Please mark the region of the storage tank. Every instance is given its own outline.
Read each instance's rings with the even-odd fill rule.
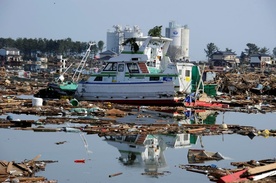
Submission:
[[[107,50],[115,51],[113,52],[119,53],[118,44],[119,46],[119,34],[115,32],[107,32]]]
[[[128,26],[127,25],[123,31],[122,27],[119,25],[114,25],[115,31],[113,32],[109,30],[108,29],[107,36],[107,50],[110,50],[116,52],[117,54],[121,54],[120,53],[123,49],[122,43],[123,43],[125,39],[135,37],[142,37],[143,35],[143,34],[138,26],[134,26],[133,29]]]
[[[121,26],[119,25],[114,25],[115,31],[113,32],[109,30],[108,29],[107,36],[107,50],[110,50],[116,52],[118,54],[120,53],[121,49],[122,46],[120,46],[123,41],[123,31]]]
[[[172,38],[173,40],[171,44],[171,46],[181,49],[181,53],[175,58],[182,60],[183,59],[185,59],[185,60],[189,58],[189,29],[187,25],[183,26],[177,24],[173,21],[171,21],[170,23],[169,21],[169,26],[170,27],[166,28],[166,37]]]
[[[173,28],[172,30],[171,28],[170,34],[170,38],[174,39],[173,40],[171,44],[171,45],[176,46],[181,46],[181,28]]]
[[[185,59],[189,58],[189,29],[187,25],[186,24],[182,30],[181,34],[182,36],[181,35],[182,39],[181,41],[182,49],[183,53],[182,54]]]

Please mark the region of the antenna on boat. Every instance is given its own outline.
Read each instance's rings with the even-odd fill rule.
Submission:
[[[91,42],[90,41],[89,46],[84,56],[78,66],[72,78],[73,83],[74,82],[77,82],[79,79],[81,73],[90,54],[91,50],[91,46],[95,45],[97,43],[93,42]],[[75,78],[76,76],[76,80]]]

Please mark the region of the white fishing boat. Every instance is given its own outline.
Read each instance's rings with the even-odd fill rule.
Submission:
[[[175,94],[181,90],[191,91],[191,72],[193,64],[189,63],[172,63],[170,59],[166,55],[171,39],[162,37],[142,37],[138,38],[132,38],[128,39],[123,43],[124,49],[119,56],[112,58],[106,62],[105,66],[101,72],[92,74],[88,79],[89,80],[79,82],[77,90],[75,94],[76,99],[80,100],[97,101],[103,101],[117,103],[144,105],[174,105],[178,103],[178,99]]]

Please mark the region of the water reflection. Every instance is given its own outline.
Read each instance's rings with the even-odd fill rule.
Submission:
[[[216,119],[219,113],[217,111],[209,110],[193,110],[189,109],[191,110],[185,110],[184,113],[184,118],[181,120],[179,120],[179,123],[184,124],[214,124],[216,123]]]
[[[104,141],[96,135],[90,135],[86,136],[89,145],[94,153],[88,156],[81,140],[79,134],[62,132],[52,133],[45,132],[39,133],[23,130],[14,130],[0,129],[1,145],[1,155],[2,159],[20,161],[27,158],[42,154],[42,159],[58,160],[58,163],[47,165],[45,172],[39,174],[51,179],[56,179],[60,182],[92,182],[158,182],[177,182],[184,179],[194,183],[206,182],[206,177],[196,174],[175,168],[176,165],[189,163],[186,157],[189,148],[200,148],[200,144],[201,136],[185,134],[169,135],[147,135],[147,138],[155,138],[159,145],[160,160],[143,161],[142,153],[149,153],[150,150],[146,150],[145,145],[139,145],[144,149],[140,155],[140,159],[136,156],[132,164],[123,164],[127,161],[128,153],[120,152],[121,146],[125,146],[130,149],[129,152],[137,150],[132,146],[139,146],[132,142],[119,142],[119,140],[109,140]],[[270,138],[256,137],[253,141],[246,137],[238,135],[231,135],[223,134],[220,136],[203,136],[202,140],[207,151],[218,152],[228,157],[225,161],[205,162],[207,165],[214,164],[220,167],[229,167],[230,161],[244,161],[253,159],[258,160],[258,159],[273,158],[275,155],[275,138]],[[267,113],[266,115],[258,114],[230,113],[225,113],[225,123],[229,122],[241,125],[252,125],[260,128],[275,129],[275,113]],[[223,115],[212,114],[205,119],[199,110],[192,115],[183,117],[175,122],[186,119],[188,124],[195,123],[213,124],[223,122]],[[14,119],[32,119],[37,120],[41,116],[25,115],[13,115]],[[73,160],[87,157],[92,160],[82,164],[75,164]],[[121,172],[124,174],[113,179],[108,177],[111,173]],[[62,126],[68,126],[65,124],[48,124],[44,127],[49,127],[58,128]],[[171,176],[161,177],[165,170],[171,171]],[[148,172],[156,176],[140,176],[144,172]],[[114,159],[122,156],[126,158],[124,162]],[[18,146],[24,144],[24,151],[18,151]],[[57,145],[54,143],[64,141],[69,142],[62,145]],[[67,123],[72,127],[76,123]],[[6,119],[7,115],[3,115],[2,118]],[[225,136],[225,140],[222,140],[221,136]],[[159,179],[155,179],[158,175]]]
[[[216,122],[216,117],[217,117],[219,113],[217,111],[211,110],[197,109],[199,110],[189,109],[188,108],[180,112],[176,109],[171,111],[159,111],[147,109],[141,109],[136,115],[134,114],[125,116],[121,118],[116,119],[117,124],[118,123],[126,123],[145,124],[176,124],[174,123],[183,124],[215,124]]]
[[[105,141],[109,144],[117,148],[120,153],[119,159],[125,166],[134,165],[143,167],[146,173],[154,173],[158,172],[158,170],[163,168],[167,166],[166,160],[164,155],[164,151],[169,147],[174,148],[181,148],[190,146],[192,140],[192,144],[195,141],[191,139],[190,134],[165,135],[140,134],[136,135],[120,136],[105,136]]]
[[[120,154],[119,160],[123,165],[128,166],[138,166],[142,167],[147,175],[161,175],[157,173],[168,165],[167,164],[164,152],[167,148],[188,148],[197,143],[198,139],[200,140],[201,147],[205,147],[203,145],[201,136],[193,134],[181,133],[183,134],[171,134],[167,135],[159,134],[142,134],[130,135],[108,136],[104,136],[104,140],[110,145],[117,148]],[[218,113],[214,111],[208,110],[184,110],[182,117],[174,118],[172,119],[179,124],[215,124]],[[152,115],[150,119],[154,119]]]

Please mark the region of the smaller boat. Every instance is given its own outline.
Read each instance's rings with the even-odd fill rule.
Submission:
[[[70,65],[59,77],[55,79],[55,81],[48,84],[47,88],[42,89],[37,92],[37,93],[33,95],[36,97],[45,99],[46,98],[55,99],[68,98],[72,98],[76,91],[78,87],[78,82],[83,69],[90,54],[91,50],[91,46],[95,44],[96,43],[89,43],[89,46],[84,56],[80,62],[71,79],[66,81],[64,77],[65,73],[70,69],[73,64]]]
[[[188,160],[188,162],[191,163],[204,163],[204,161],[216,160],[217,161],[224,159],[224,158],[220,153],[216,152],[212,152],[206,151],[203,149],[189,149],[188,152],[188,156],[187,154]]]

